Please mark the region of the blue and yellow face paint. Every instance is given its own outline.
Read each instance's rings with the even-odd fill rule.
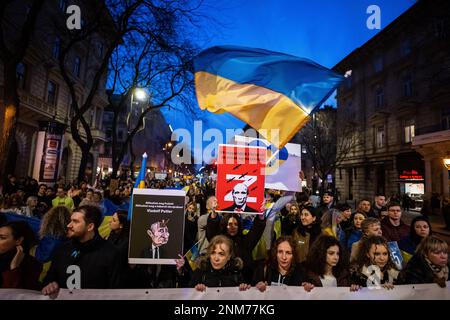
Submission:
[[[196,93],[200,108],[215,113],[229,112],[261,133],[273,144],[278,148],[283,147],[309,119],[309,114],[316,108],[322,104],[342,81],[344,77],[332,71],[309,60],[285,54],[259,49],[231,46],[217,46],[202,51],[194,60]]]

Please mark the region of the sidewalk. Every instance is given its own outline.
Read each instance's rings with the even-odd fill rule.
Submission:
[[[444,235],[448,237],[450,237],[450,231],[445,229],[445,224],[444,219],[442,215],[430,215],[429,218],[433,233]],[[405,223],[409,225],[412,220],[413,219],[417,216],[418,216],[422,215],[417,211],[412,210],[408,211],[405,211],[402,217]]]

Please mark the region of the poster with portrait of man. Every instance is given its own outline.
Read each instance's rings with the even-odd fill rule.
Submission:
[[[218,202],[218,211],[257,214],[262,214],[261,209],[264,199],[264,188],[265,178],[264,174],[266,158],[266,149],[262,147],[223,144],[225,145],[219,145],[219,149],[217,161],[217,176],[216,195]]]
[[[183,250],[184,232],[184,212],[186,191],[180,190],[140,189],[134,189],[132,197],[132,209],[128,261],[131,264],[175,264],[175,259],[179,259],[178,254],[182,254]]]

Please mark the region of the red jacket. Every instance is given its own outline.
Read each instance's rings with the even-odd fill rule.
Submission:
[[[381,222],[382,236],[388,241],[396,241],[398,242],[403,238],[408,236],[411,228],[401,221],[399,226],[393,226],[388,217],[385,217]]]
[[[0,283],[2,288],[15,288],[35,290],[40,290],[41,286],[39,281],[39,277],[42,270],[42,264],[33,257],[29,255],[25,255],[23,260],[19,267],[12,270],[6,270],[1,273],[1,279]]]

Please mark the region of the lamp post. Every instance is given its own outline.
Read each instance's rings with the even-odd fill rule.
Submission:
[[[145,90],[141,88],[136,88],[131,92],[130,111],[127,116],[127,122],[126,120],[128,132],[129,135],[131,131],[130,126],[130,119],[132,112],[134,117],[139,117],[139,116],[136,112],[137,110],[133,108],[134,104],[138,104],[141,102],[148,102],[149,96]],[[131,177],[134,177],[134,163],[136,156],[134,155],[133,146],[133,142],[131,139],[129,147],[130,155],[130,171]],[[144,116],[143,122],[143,126],[142,131],[145,127],[145,118]],[[143,112],[142,107],[141,105],[141,113]]]

